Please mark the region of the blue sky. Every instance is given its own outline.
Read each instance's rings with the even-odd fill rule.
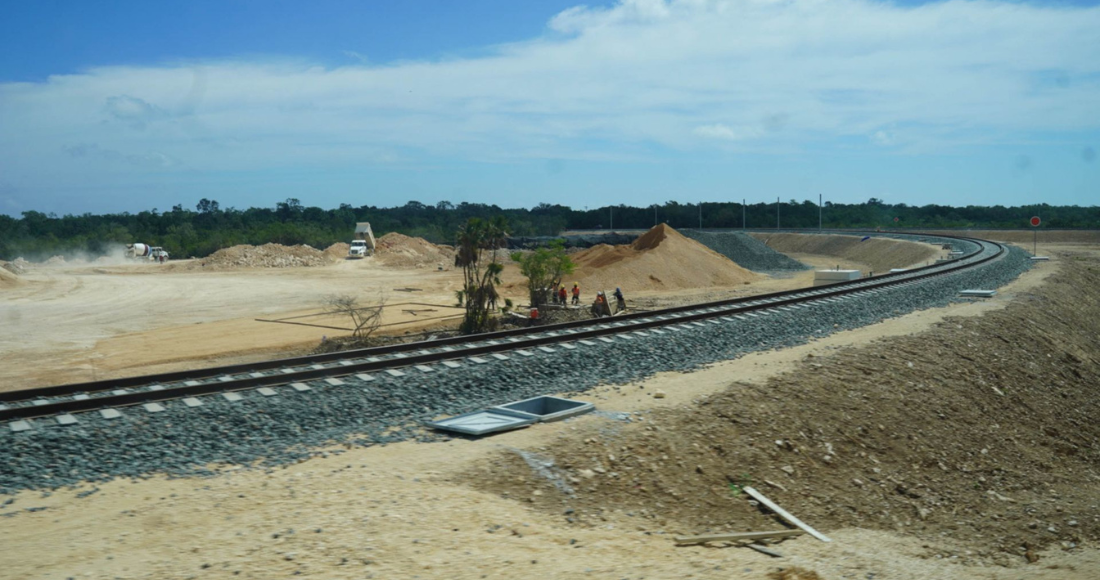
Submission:
[[[67,213],[137,211],[214,197],[225,206],[269,206],[289,196],[317,206],[477,201],[517,207],[548,201],[580,207],[622,203],[811,199],[851,202],[877,197],[891,202],[1014,205],[1038,202],[1095,205],[1100,194],[1100,10],[1096,2],[877,2],[869,0],[629,0],[581,5],[562,1],[265,2],[7,2],[0,20],[0,212],[16,215],[27,210]]]

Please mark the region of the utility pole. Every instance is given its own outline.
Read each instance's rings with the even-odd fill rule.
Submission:
[[[746,230],[746,203],[745,205],[746,200],[743,198],[742,208],[743,210],[743,230]]]
[[[777,231],[780,227],[780,198],[781,197],[777,196],[777,204],[776,208],[777,216]]]
[[[610,224],[610,229],[613,230],[613,206],[609,206]]]
[[[819,194],[819,231],[822,230],[822,194]]]
[[[701,230],[703,226],[702,217],[702,202],[700,202],[699,207],[699,229]]]
[[[658,217],[657,211],[658,207],[655,203],[654,207],[655,225],[655,227],[658,223]]]

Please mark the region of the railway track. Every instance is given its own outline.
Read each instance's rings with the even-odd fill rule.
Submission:
[[[136,407],[142,412],[155,413],[164,411],[166,401],[179,401],[189,407],[203,406],[205,397],[220,396],[230,401],[240,401],[242,391],[255,391],[264,396],[272,396],[280,386],[300,391],[310,390],[309,381],[323,381],[332,386],[342,385],[349,376],[361,382],[411,373],[443,372],[456,366],[490,364],[495,360],[554,353],[556,348],[570,350],[647,336],[686,331],[703,326],[851,300],[975,268],[1003,256],[1006,248],[995,242],[954,236],[913,234],[909,237],[948,239],[973,250],[949,262],[843,283],[617,316],[611,319],[594,319],[538,327],[340,352],[178,372],[99,381],[0,393],[0,422],[7,422],[13,431],[31,429],[31,418],[53,418],[60,426],[78,423],[78,413],[98,411],[104,419],[118,418],[127,407]]]

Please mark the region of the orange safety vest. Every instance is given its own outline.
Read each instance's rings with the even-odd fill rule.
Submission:
[[[579,286],[574,286],[572,290],[573,295],[575,296],[579,296],[580,291]]]

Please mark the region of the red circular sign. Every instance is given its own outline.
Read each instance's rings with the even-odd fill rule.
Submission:
[[[1030,219],[1030,224],[1035,227],[1037,227],[1040,225],[1041,221],[1039,217],[1035,216]]]
[[[901,218],[895,217],[894,220],[895,223],[899,222],[899,219]]]

